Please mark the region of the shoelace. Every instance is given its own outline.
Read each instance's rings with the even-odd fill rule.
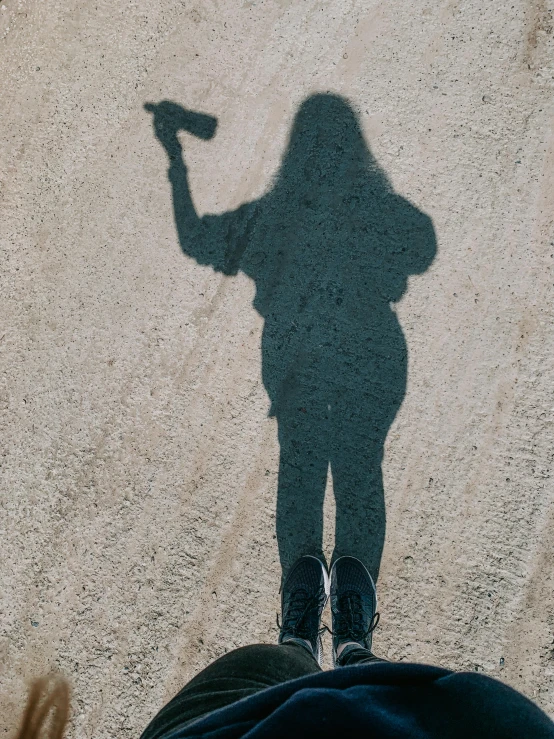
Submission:
[[[279,629],[298,637],[310,640],[310,629],[306,621],[311,612],[315,610],[319,617],[319,611],[322,610],[327,597],[323,586],[318,589],[317,593],[310,597],[304,590],[298,589],[291,594],[291,597],[282,626],[279,620],[279,616],[277,613],[277,625]],[[318,635],[325,631],[325,627],[318,628]]]
[[[380,618],[379,612],[375,612],[372,617],[368,627],[364,630],[364,612],[362,596],[356,591],[347,591],[337,598],[337,612],[333,614],[336,622],[335,629],[331,630],[328,626],[324,627],[329,633],[343,641],[347,639],[357,642],[363,642],[367,637],[378,625]]]

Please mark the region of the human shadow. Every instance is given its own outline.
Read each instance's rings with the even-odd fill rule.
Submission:
[[[183,253],[229,277],[242,271],[256,283],[254,307],[264,320],[261,348],[262,378],[271,403],[269,414],[277,419],[280,450],[276,522],[276,531],[283,574],[302,553],[322,557],[323,506],[327,475],[330,468],[336,507],[334,558],[348,553],[361,559],[377,579],[385,536],[385,509],[382,468],[385,437],[406,393],[407,347],[393,304],[406,291],[408,276],[425,272],[437,253],[432,220],[395,192],[365,142],[357,115],[346,99],[326,93],[310,96],[298,109],[280,169],[269,193],[224,215],[196,215],[177,132],[182,128],[208,140],[215,132],[216,120],[166,101],[145,108],[154,113],[154,130],[169,156],[175,223]]]

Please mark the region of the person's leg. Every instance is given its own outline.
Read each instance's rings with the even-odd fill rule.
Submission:
[[[251,645],[234,650],[215,661],[188,683],[156,716],[142,735],[142,739],[156,739],[181,726],[209,713],[271,686],[320,671],[321,654],[320,619],[328,597],[328,581],[327,570],[321,561],[312,556],[303,556],[294,564],[282,587],[281,627],[278,645]]]
[[[141,739],[157,739],[179,726],[190,722],[210,712],[223,707],[266,688],[293,679],[321,671],[320,667],[313,655],[305,647],[292,643],[276,645],[261,644],[246,646],[232,651],[216,660],[191,680],[154,718],[143,733]]]

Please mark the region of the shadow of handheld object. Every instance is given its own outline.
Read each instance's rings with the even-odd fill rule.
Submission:
[[[172,158],[180,154],[183,150],[177,137],[178,131],[182,130],[204,140],[210,140],[215,134],[217,127],[217,118],[210,115],[188,110],[177,104],[170,101],[163,101],[157,104],[151,103],[144,103],[144,109],[154,114],[153,123],[155,134],[168,153]]]

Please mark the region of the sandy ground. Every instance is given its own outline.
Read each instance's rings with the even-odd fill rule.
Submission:
[[[378,588],[382,620],[374,639],[375,651],[393,660],[421,661],[486,673],[510,683],[554,715],[554,566],[553,450],[554,144],[551,101],[554,84],[553,6],[549,0],[411,2],[375,0],[211,2],[111,0],[4,0],[0,5],[1,110],[0,187],[2,265],[1,396],[1,727],[10,734],[30,678],[58,669],[73,685],[72,737],[137,736],[157,709],[185,680],[226,650],[255,641],[275,641],[280,567],[275,527],[280,441],[262,376],[260,344],[265,320],[254,306],[256,285],[243,271],[229,277],[183,253],[176,233],[166,159],[143,104],[164,99],[218,117],[217,134],[209,141],[181,133],[194,204],[200,214],[225,214],[271,191],[298,108],[314,92],[331,92],[348,99],[358,112],[367,144],[395,191],[432,220],[438,252],[427,270],[411,277],[394,307],[406,343],[408,363],[405,397],[385,440],[383,470],[387,524]],[[325,504],[324,543],[327,556],[333,548],[334,508],[330,473]]]

